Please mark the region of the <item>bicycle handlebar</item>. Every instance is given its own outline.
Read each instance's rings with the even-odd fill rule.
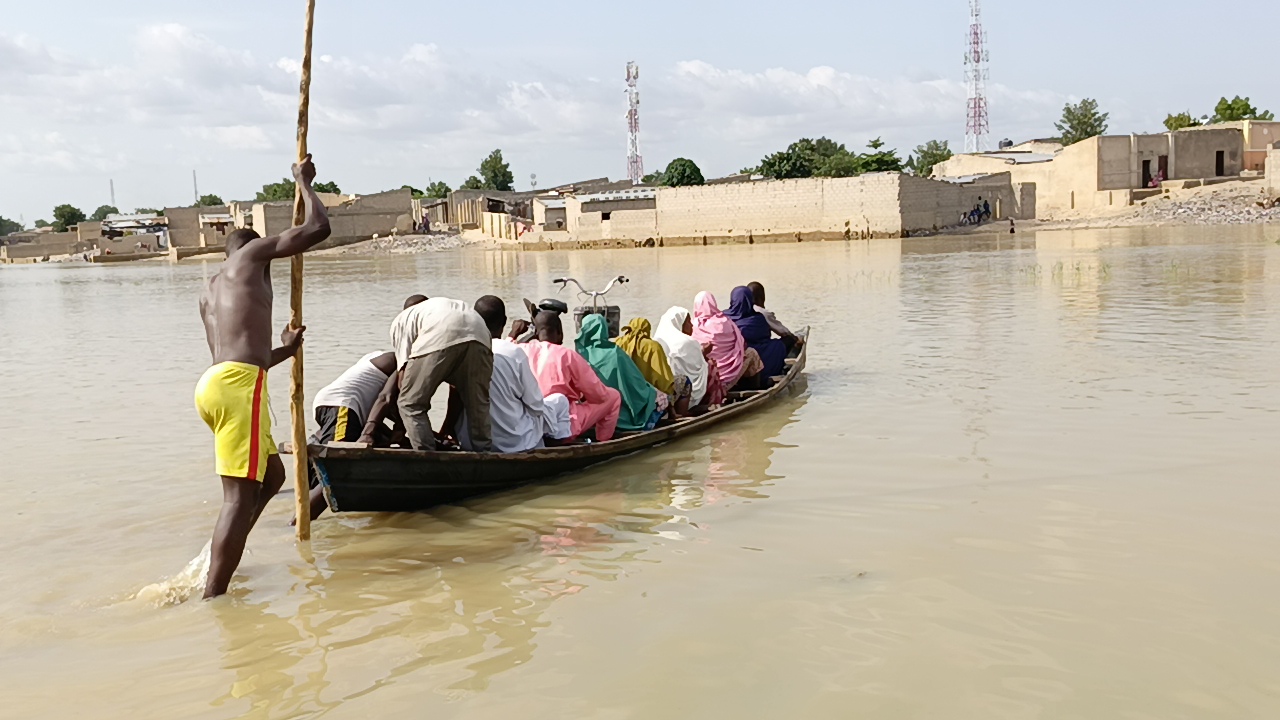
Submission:
[[[619,275],[611,280],[602,291],[589,291],[585,289],[579,281],[572,277],[556,278],[552,282],[561,286],[561,291],[570,283],[574,284],[579,289],[580,295],[585,295],[590,297],[593,305],[593,309],[598,306],[598,301],[612,290],[616,284],[631,282],[624,276]]]

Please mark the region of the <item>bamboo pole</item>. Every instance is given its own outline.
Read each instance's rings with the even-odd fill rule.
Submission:
[[[304,542],[310,540],[310,513],[303,362],[303,352],[301,347],[292,362],[290,399],[292,423],[292,441],[294,452],[295,508],[297,539]],[[297,126],[297,156],[300,164],[308,154],[307,140],[309,124],[309,109],[315,0],[307,0],[304,49],[301,71],[299,104]],[[301,254],[291,257],[290,324],[294,328],[302,327],[303,271],[303,259]],[[293,223],[295,227],[306,220],[301,185],[296,188]]]

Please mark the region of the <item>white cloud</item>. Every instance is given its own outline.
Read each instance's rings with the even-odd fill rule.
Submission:
[[[6,107],[6,125],[0,132],[0,214],[32,216],[68,199],[68,193],[98,193],[108,176],[139,194],[138,205],[190,202],[185,178],[198,167],[202,186],[225,197],[244,197],[286,171],[293,142],[299,62],[290,58],[273,59],[225,46],[182,25],[168,24],[140,28],[128,49],[107,62],[92,62],[45,46],[27,37],[0,35],[0,106]],[[336,54],[321,56],[312,80],[312,144],[322,176],[352,190],[368,192],[434,178],[457,184],[495,147],[502,148],[520,181],[535,171],[544,184],[607,174],[617,177],[625,170],[625,101],[622,85],[598,79],[598,70],[520,67],[504,77],[475,67],[470,58],[449,56],[434,45],[416,44],[405,49],[355,57]],[[874,77],[825,66],[802,71],[780,68],[750,72],[690,59],[647,74],[642,84],[643,140],[651,170],[677,155],[693,157],[710,174],[729,173],[802,136],[826,135],[855,147],[879,135],[906,154],[915,145],[935,137],[958,139],[962,133],[965,92],[961,83],[914,70],[910,78]],[[1064,97],[993,86],[991,96],[995,125],[1011,137],[1049,132]],[[80,205],[97,206],[99,196],[73,198]]]

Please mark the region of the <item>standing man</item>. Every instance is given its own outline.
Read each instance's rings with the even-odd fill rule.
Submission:
[[[400,371],[398,405],[406,434],[414,450],[427,451],[436,450],[436,440],[428,416],[432,397],[441,384],[447,383],[459,392],[469,425],[473,449],[477,452],[490,452],[492,447],[490,425],[490,388],[493,360],[489,331],[480,315],[462,301],[438,297],[412,305],[395,318],[390,328],[390,337]]]
[[[278,492],[286,476],[272,437],[266,370],[295,355],[302,344],[304,328],[287,328],[282,334],[282,347],[271,349],[272,291],[270,261],[299,254],[329,238],[330,228],[326,212],[311,186],[317,172],[309,155],[292,172],[301,189],[306,216],[302,225],[264,239],[251,229],[234,230],[226,239],[226,262],[211,280],[199,304],[213,363],[200,379],[195,392],[195,404],[202,418],[214,433],[217,471],[222,481],[224,500],[215,529],[204,598],[223,595],[241,559],[248,535],[269,500]]]

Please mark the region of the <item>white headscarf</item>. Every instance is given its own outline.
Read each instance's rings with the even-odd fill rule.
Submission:
[[[684,321],[690,316],[689,310],[681,307],[671,307],[661,318],[654,333],[654,339],[661,344],[667,355],[673,373],[687,376],[692,384],[691,407],[700,404],[706,393],[708,381],[708,366],[699,342],[683,332]]]

